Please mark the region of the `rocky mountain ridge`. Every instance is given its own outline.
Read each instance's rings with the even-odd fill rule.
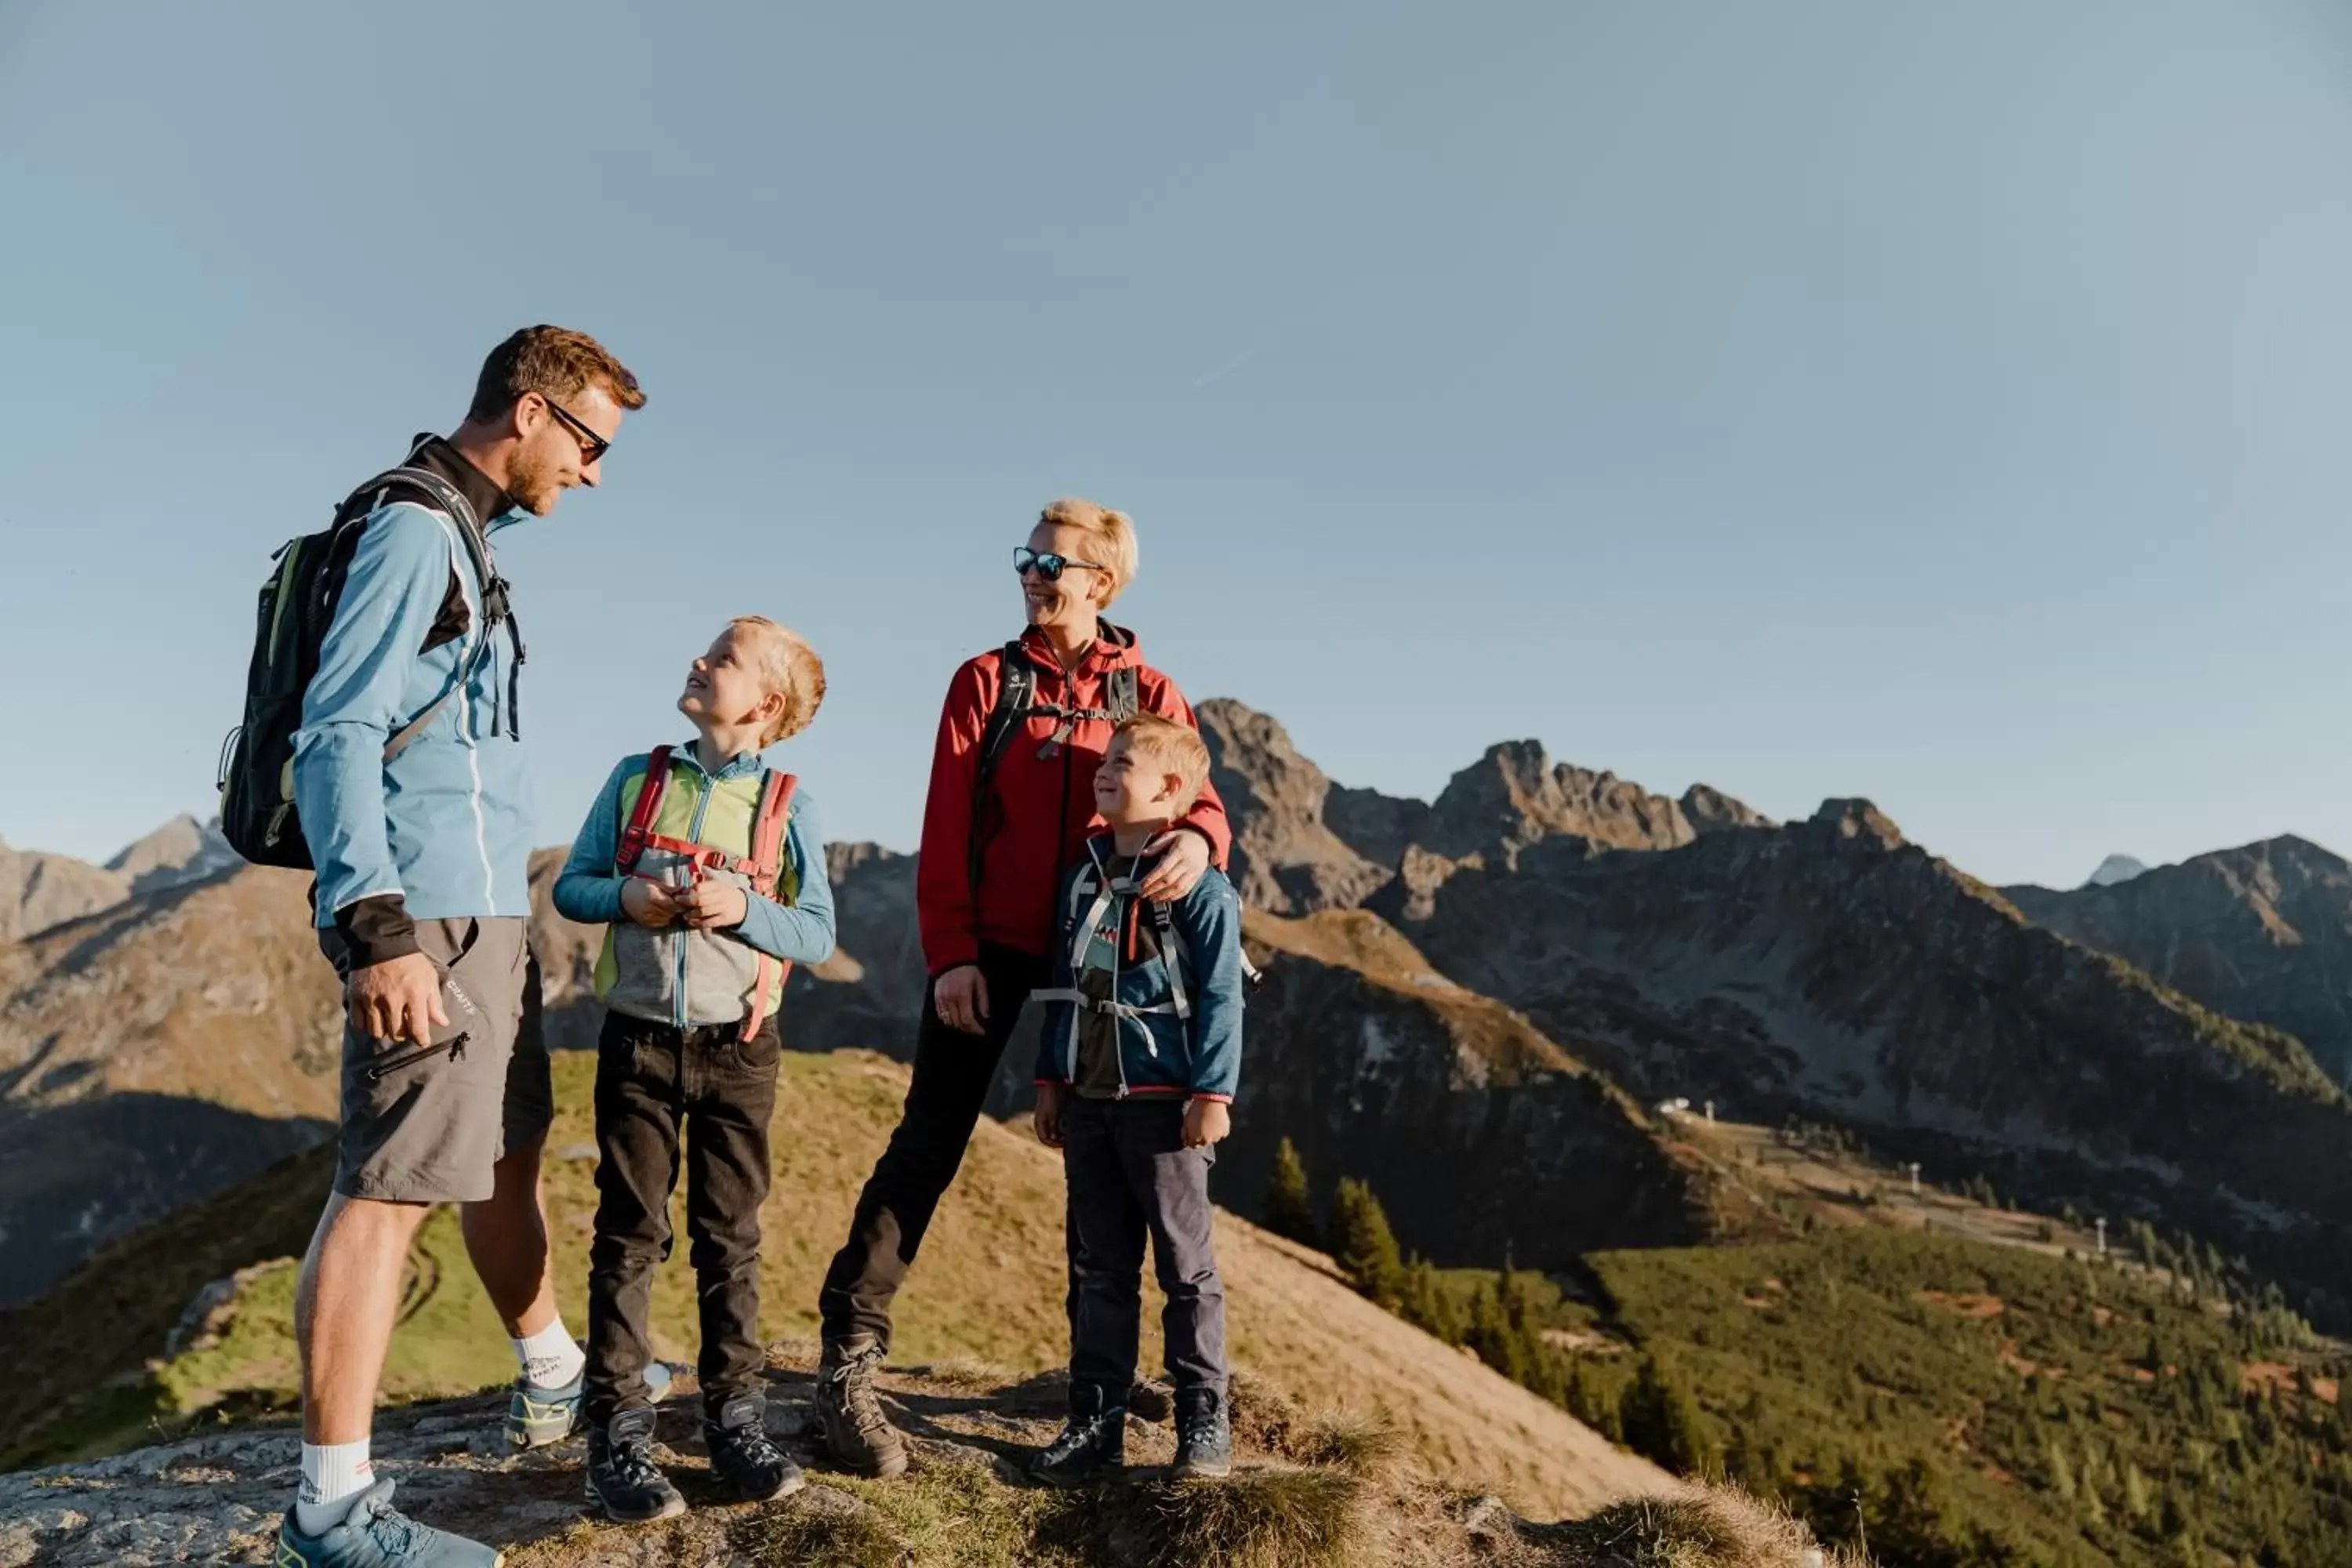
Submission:
[[[2129,879],[2061,891],[2034,887],[2006,887],[2001,893],[2033,922],[2126,961],[2219,1012],[2286,1031],[2300,1039],[2336,1083],[2352,1083],[2352,864],[2319,845],[2289,835],[2142,872]]]
[[[2074,1200],[2206,1236],[2288,1274],[2312,1310],[2343,1320],[2352,1173],[2335,1153],[2352,1133],[2352,1109],[2302,1040],[2280,1029],[2215,1012],[2181,990],[2034,924],[2006,897],[1906,841],[1895,823],[1866,800],[1830,800],[1808,821],[1779,826],[1709,790],[1673,801],[1607,774],[1556,764],[1525,743],[1492,748],[1418,815],[1411,803],[1385,803],[1391,838],[1333,874],[1329,840],[1347,837],[1319,805],[1342,793],[1291,749],[1278,724],[1234,703],[1206,703],[1202,718],[1228,800],[1243,800],[1236,870],[1292,909],[1339,907],[1346,893],[1390,921],[1450,981],[1519,1010],[1543,1035],[1645,1100],[1674,1096],[1717,1099],[1746,1119],[1832,1119],[1943,1167],[1995,1173],[2056,1206]],[[2231,896],[2231,918],[2291,952],[2271,884],[2305,889],[2324,911],[2339,868],[2298,852],[2245,866],[2222,856],[2198,873]],[[2160,873],[2060,899],[2128,906],[2168,884]]]

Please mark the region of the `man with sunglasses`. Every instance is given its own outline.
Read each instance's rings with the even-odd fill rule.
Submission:
[[[1143,661],[1136,636],[1103,616],[1136,574],[1136,533],[1127,515],[1076,499],[1052,502],[1013,557],[1027,625],[1016,640],[963,663],[950,682],[936,743],[918,865],[919,929],[931,983],[919,1025],[911,1082],[901,1120],[858,1199],[849,1237],[830,1265],[819,1301],[824,1342],[816,1406],[835,1462],[865,1475],[892,1476],[905,1469],[908,1451],[873,1390],[872,1372],[888,1352],[892,1303],[971,1138],[1003,1053],[1031,992],[1048,984],[1057,889],[1095,830],[1094,776],[1119,721],[1145,711],[1192,726],[1191,709],[1172,679]],[[1227,853],[1231,830],[1213,784],[1180,820],[1139,856],[1138,898],[1147,903],[1181,900]]]
[[[412,1237],[435,1204],[458,1203],[467,1252],[519,1356],[506,1436],[519,1448],[561,1439],[577,1420],[583,1356],[556,1313],[539,1183],[540,1153],[552,1113],[548,1058],[538,1026],[538,975],[526,946],[533,811],[523,770],[518,708],[523,647],[488,537],[524,515],[547,516],[568,489],[593,485],[624,413],[645,404],[634,374],[586,334],[542,325],[517,331],[487,357],[467,417],[448,437],[419,436],[403,464],[347,500],[334,534],[350,551],[294,741],[294,798],[312,863],[320,943],[342,977],[346,1002],[336,1182],[303,1262],[295,1310],[304,1391],[299,1489],[278,1536],[277,1568],[488,1568],[502,1559],[493,1548],[427,1528],[398,1513],[368,1461],[371,1418]]]

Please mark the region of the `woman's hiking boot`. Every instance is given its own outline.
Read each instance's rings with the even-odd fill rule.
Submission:
[[[740,1394],[724,1403],[715,1420],[706,1421],[705,1436],[712,1474],[736,1500],[747,1502],[774,1500],[800,1489],[804,1483],[801,1468],[770,1439],[764,1426],[764,1400],[756,1393]]]
[[[907,1469],[908,1455],[904,1438],[891,1424],[874,1388],[873,1373],[885,1353],[877,1340],[868,1334],[824,1343],[818,1376],[816,1404],[827,1449],[835,1463],[853,1474],[877,1478],[893,1478]]]
[[[1177,1427],[1177,1453],[1168,1477],[1172,1480],[1226,1478],[1232,1471],[1232,1443],[1229,1403],[1223,1392],[1214,1388],[1200,1387],[1179,1390],[1175,1395]]]
[[[676,1516],[686,1511],[686,1500],[656,1464],[652,1450],[656,1412],[647,1407],[621,1412],[601,1426],[590,1426],[584,1470],[586,1502],[615,1523],[641,1523]]]
[[[1127,1410],[1125,1405],[1110,1403],[1101,1388],[1073,1384],[1070,1393],[1070,1415],[1061,1434],[1034,1460],[1029,1472],[1034,1479],[1057,1488],[1076,1487],[1123,1468]]]
[[[281,1524],[272,1562],[279,1568],[499,1568],[504,1554],[485,1544],[434,1530],[406,1517],[390,1505],[395,1482],[380,1480],[356,1499],[343,1521],[314,1537],[302,1534],[290,1510]]]

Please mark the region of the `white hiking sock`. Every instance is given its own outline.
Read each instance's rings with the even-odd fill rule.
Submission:
[[[350,1511],[353,1500],[374,1483],[370,1457],[370,1438],[364,1437],[355,1442],[337,1445],[301,1444],[300,1483],[295,1508],[295,1523],[303,1535],[315,1538],[343,1521]]]
[[[525,1337],[512,1339],[523,1379],[530,1386],[543,1390],[564,1387],[580,1375],[584,1367],[585,1355],[565,1329],[559,1315],[541,1330]]]

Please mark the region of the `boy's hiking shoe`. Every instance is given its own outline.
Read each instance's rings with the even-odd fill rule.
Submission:
[[[1223,1479],[1232,1472],[1232,1445],[1229,1402],[1221,1391],[1211,1388],[1191,1388],[1177,1392],[1177,1455],[1169,1473],[1169,1479]]]
[[[772,1500],[799,1490],[804,1483],[801,1468],[772,1441],[764,1428],[764,1402],[758,1394],[746,1394],[726,1402],[714,1421],[706,1421],[705,1436],[712,1474],[736,1500],[748,1502]]]
[[[1055,1487],[1079,1486],[1123,1467],[1127,1410],[1124,1405],[1108,1403],[1101,1389],[1074,1385],[1071,1390],[1071,1413],[1061,1434],[1034,1460],[1029,1472],[1035,1480]]]
[[[528,1450],[560,1442],[581,1426],[585,1370],[568,1384],[553,1389],[541,1388],[519,1376],[513,1385],[504,1426],[506,1444],[515,1450]],[[667,1363],[652,1362],[643,1371],[652,1402],[658,1404],[668,1393],[674,1377]]]
[[[835,1463],[853,1474],[886,1479],[904,1473],[908,1460],[905,1440],[889,1421],[873,1387],[873,1373],[884,1352],[877,1341],[868,1334],[824,1342],[818,1377],[816,1401],[826,1447]]]
[[[620,1413],[601,1427],[590,1426],[584,1471],[586,1500],[590,1506],[617,1523],[640,1523],[676,1516],[686,1511],[686,1500],[658,1468],[652,1454],[656,1411],[647,1407]]]
[[[442,1532],[407,1518],[394,1508],[390,1500],[396,1482],[382,1479],[358,1497],[344,1520],[316,1537],[302,1535],[290,1510],[280,1525],[272,1568],[499,1568],[504,1554],[483,1543]]]

